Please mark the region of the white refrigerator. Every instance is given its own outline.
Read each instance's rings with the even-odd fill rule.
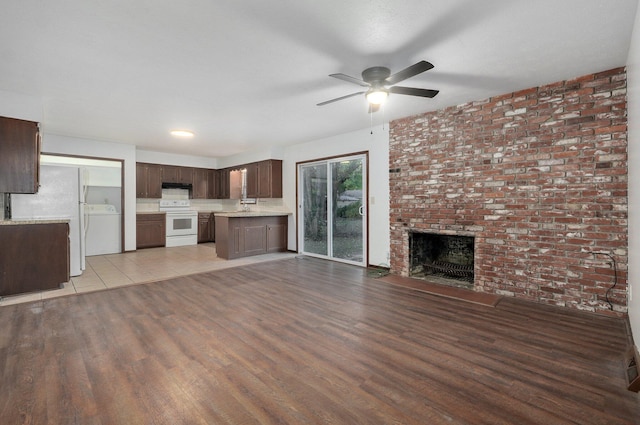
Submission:
[[[58,165],[40,165],[40,186],[37,194],[11,194],[11,210],[12,220],[40,220],[62,219],[69,220],[70,256],[70,276],[80,276],[85,268],[85,236],[84,219],[85,189],[82,169],[78,167]]]

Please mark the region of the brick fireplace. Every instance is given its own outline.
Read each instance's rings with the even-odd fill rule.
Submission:
[[[474,272],[472,288],[477,291],[506,295],[570,308],[607,313],[622,314],[627,312],[627,138],[626,74],[624,67],[606,71],[390,122],[390,176],[391,272],[405,276],[411,275],[410,241],[416,233],[474,236]],[[608,256],[599,253],[608,253],[615,258],[616,271]],[[617,286],[611,288],[617,276]]]

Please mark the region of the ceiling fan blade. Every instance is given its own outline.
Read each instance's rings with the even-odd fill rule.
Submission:
[[[423,60],[400,71],[392,75],[385,80],[390,85],[396,84],[402,81],[412,77],[428,70],[432,69],[435,66],[428,62]]]
[[[330,74],[330,77],[332,77],[348,82],[359,85],[363,87],[369,87],[371,86],[367,83],[359,79],[341,73],[338,73],[334,74]]]
[[[322,102],[317,104],[317,106],[322,106],[331,103],[348,98],[366,93],[363,91],[361,92],[351,93],[351,94],[336,98],[326,101]]]
[[[440,92],[437,90],[427,89],[406,87],[398,86],[389,87],[389,91],[392,93],[406,95],[425,97],[432,98],[436,96]]]

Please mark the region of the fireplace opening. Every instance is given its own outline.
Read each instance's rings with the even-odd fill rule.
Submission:
[[[411,277],[419,278],[442,284],[472,289],[474,282],[474,236],[436,234],[419,232],[409,232],[409,239],[409,273]]]

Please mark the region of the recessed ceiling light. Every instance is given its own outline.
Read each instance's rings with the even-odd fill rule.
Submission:
[[[191,131],[185,130],[172,130],[171,132],[170,130],[170,134],[176,137],[187,138],[193,137],[194,135],[195,134]]]

